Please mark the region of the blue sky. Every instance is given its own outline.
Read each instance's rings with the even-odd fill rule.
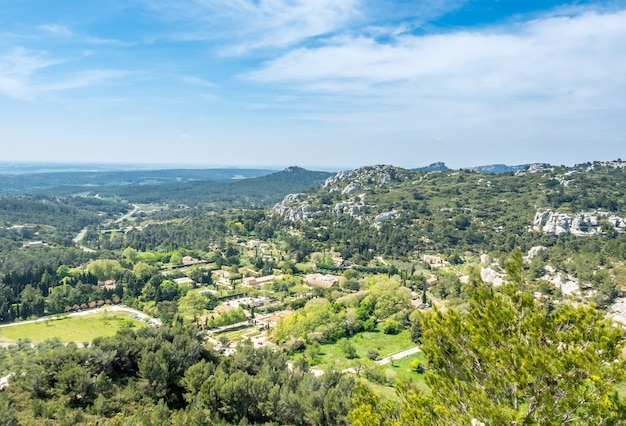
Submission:
[[[626,159],[626,0],[604,1],[498,0],[186,0],[3,0],[0,9],[0,160],[107,163],[147,163],[198,166],[302,166],[316,168],[344,168],[383,163],[412,168],[443,160],[452,168],[494,163],[549,162],[555,164],[571,164],[594,160]]]

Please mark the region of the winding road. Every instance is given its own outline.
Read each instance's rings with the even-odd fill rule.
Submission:
[[[79,243],[83,240],[88,230],[87,226],[86,228],[81,229],[78,234],[74,237],[72,241],[81,249],[86,252],[94,252],[97,250],[92,249]],[[114,221],[114,223],[120,223],[124,220],[129,218],[136,213],[139,209],[138,205],[133,204],[133,209],[119,218]]]

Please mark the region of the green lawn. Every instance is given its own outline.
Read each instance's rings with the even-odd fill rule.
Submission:
[[[50,319],[49,321],[25,324],[0,328],[0,342],[15,342],[20,339],[29,339],[34,342],[38,342],[57,337],[63,342],[90,342],[95,338],[101,336],[113,336],[120,328],[131,327],[142,327],[147,324],[130,317],[128,312],[110,312],[82,316],[66,317],[59,319]]]
[[[351,338],[350,341],[355,347],[359,356],[365,358],[367,355],[367,351],[372,349],[378,351],[381,358],[416,346],[410,339],[410,330],[405,330],[395,335],[384,334],[381,330],[372,332],[366,332],[360,333]]]
[[[316,368],[324,368],[331,365],[337,368],[345,368],[354,366],[360,363],[358,359],[367,359],[367,354],[369,350],[376,350],[379,354],[379,358],[381,358],[397,353],[415,346],[415,345],[410,339],[410,330],[405,330],[396,335],[391,335],[385,334],[381,331],[367,332],[363,332],[356,335],[348,340],[356,348],[357,358],[351,360],[346,358],[344,352],[337,343],[331,344],[324,344],[320,346],[320,352],[317,357],[318,361]]]
[[[409,364],[414,360],[419,360],[421,365],[426,365],[426,360],[425,355],[421,352],[394,362],[392,367],[391,363],[385,366],[386,370],[386,376],[407,381],[412,381],[416,383],[418,388],[425,392],[428,392],[428,387],[424,382],[424,378],[423,374],[419,374],[409,368]]]

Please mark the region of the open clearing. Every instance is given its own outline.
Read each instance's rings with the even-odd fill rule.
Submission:
[[[410,339],[410,332],[405,330],[395,335],[388,335],[378,330],[371,332],[363,332],[356,335],[349,339],[349,342],[356,348],[357,358],[367,359],[367,354],[368,350],[376,350],[379,354],[379,358],[381,358],[397,353],[415,346]],[[321,351],[320,356],[322,365],[331,365],[335,366],[339,365],[343,368],[352,366],[358,363],[357,359],[348,361],[338,343],[332,344],[324,344],[320,346]]]
[[[73,316],[51,317],[48,321],[43,321],[20,324],[13,326],[0,328],[0,343],[13,343],[19,340],[29,339],[33,342],[40,342],[57,337],[63,342],[91,342],[94,338],[102,336],[113,336],[120,328],[139,327],[147,326],[144,322],[131,318],[128,312],[122,311],[114,312],[100,312],[89,315]]]

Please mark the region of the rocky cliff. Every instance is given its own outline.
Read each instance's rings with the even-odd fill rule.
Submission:
[[[538,211],[535,215],[531,229],[537,232],[541,232],[549,235],[570,234],[581,236],[590,236],[603,234],[607,230],[614,230],[615,232],[622,233],[626,230],[626,219],[614,215],[608,212],[599,211],[591,212],[584,212],[573,214],[569,214],[554,212],[550,210]]]

